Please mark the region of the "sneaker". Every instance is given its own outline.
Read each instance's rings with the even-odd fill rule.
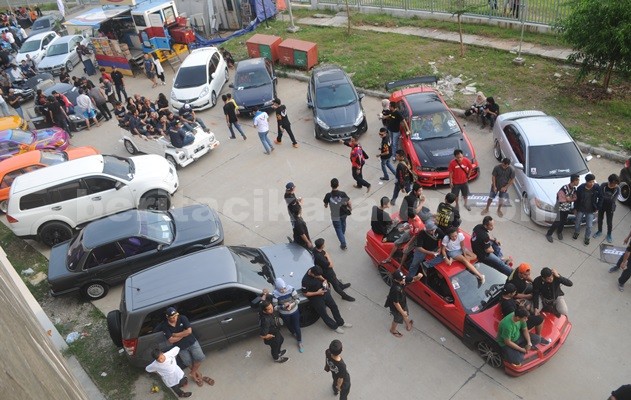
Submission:
[[[345,294],[343,297],[342,295],[342,299],[346,301],[352,302],[356,301],[356,299],[349,295]]]
[[[553,243],[553,237],[550,235],[546,235],[546,238],[548,242]]]
[[[563,235],[562,233],[558,233],[557,236],[558,240],[563,240]]]
[[[342,288],[345,289],[349,288],[351,285],[351,283],[344,283],[343,285],[342,283]]]
[[[396,202],[392,201],[390,201],[390,206],[394,207],[396,204]]]
[[[298,348],[300,353],[303,353],[304,351],[304,347],[302,343],[303,342],[298,342]]]
[[[282,142],[278,140],[275,139],[274,142],[276,144],[282,144]]]
[[[467,211],[471,211],[471,207],[468,205],[466,205],[464,206]]]
[[[606,241],[609,243],[613,243],[613,239],[611,235],[609,233],[606,237]]]
[[[547,345],[551,343],[551,340],[546,338],[541,338],[541,339],[540,343],[544,345]]]
[[[379,179],[382,181],[389,181],[389,177],[380,177]]]
[[[352,324],[348,323],[344,323],[343,327],[346,328],[352,328],[353,326]]]
[[[274,362],[279,363],[284,363],[290,360],[290,358],[288,357],[279,357],[278,359],[274,360]]]
[[[340,327],[339,327],[334,330],[334,331],[339,334],[344,334],[344,330]]]
[[[236,139],[236,136],[231,136],[230,139]]]
[[[617,272],[620,268],[619,267],[614,265],[614,266],[609,269],[608,271],[609,273],[613,273]]]
[[[192,393],[193,392],[184,392],[178,397],[185,398],[191,397]]]
[[[336,396],[340,393],[339,392],[334,382],[332,385],[332,389],[335,396]]]
[[[574,232],[572,238],[573,239],[575,240],[578,239],[579,235],[580,235],[579,232]]]
[[[594,233],[593,238],[597,238],[601,236],[602,235],[602,231],[596,231],[598,232]]]
[[[295,143],[291,145],[295,148],[298,148],[299,147],[298,143]]]
[[[589,238],[585,238],[584,241],[584,245],[586,246],[590,244],[590,240]]]
[[[345,245],[340,245],[340,248],[343,250],[347,250],[347,246]]]
[[[618,290],[621,292],[625,291],[624,290],[624,285],[620,284],[618,284]]]
[[[279,357],[281,357],[285,355],[287,351],[286,349],[282,349],[279,353]]]

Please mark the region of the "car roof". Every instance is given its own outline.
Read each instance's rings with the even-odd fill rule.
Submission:
[[[0,177],[4,176],[8,172],[16,170],[16,169],[40,163],[41,154],[41,150],[34,150],[19,154],[15,155],[0,162]]]
[[[105,244],[135,236],[140,236],[141,230],[141,222],[146,218],[146,214],[152,212],[141,210],[128,210],[123,212],[91,222],[84,229],[82,242],[84,246],[89,249]]]
[[[222,246],[203,250],[171,260],[127,277],[125,285],[126,299],[128,310],[136,310],[170,300],[177,301],[183,296],[201,291],[219,285],[238,282],[235,262],[228,248]],[[133,296],[130,295],[130,290],[133,290]]]
[[[264,68],[265,64],[264,57],[260,57],[258,58],[245,59],[238,62],[236,67],[236,71],[240,71],[253,70],[257,69]]]
[[[411,109],[413,115],[423,115],[446,111],[448,107],[446,107],[437,93],[433,91],[428,91],[424,92],[419,92],[407,94],[405,97]]]
[[[68,35],[66,36],[61,36],[54,39],[53,40],[50,44],[57,44],[66,43],[70,42],[70,40],[78,36],[78,37],[82,37],[79,35]]]
[[[11,193],[16,194],[26,190],[42,186],[47,187],[54,185],[57,181],[71,179],[93,173],[102,173],[104,163],[102,155],[94,155],[85,157],[33,171],[17,177],[12,185]]]
[[[1,117],[0,120],[0,130],[9,129],[15,129],[20,127],[22,123],[22,118],[16,115],[12,115],[14,116],[5,117]]]
[[[47,31],[45,32],[39,33],[32,36],[29,36],[27,40],[24,42],[40,40],[49,35],[56,33],[53,31]]]
[[[344,70],[339,67],[335,66],[325,66],[317,68],[313,71],[313,75],[316,80],[321,84],[344,83],[349,83],[350,80],[344,71]]]
[[[186,67],[202,65],[206,65],[209,59],[213,54],[218,52],[216,48],[212,47],[203,48],[194,50],[189,54],[183,62],[181,67]]]
[[[565,143],[573,142],[573,140],[560,122],[556,118],[549,116],[527,116],[525,117],[511,120],[520,127],[519,128],[526,138],[530,146],[538,146]]]

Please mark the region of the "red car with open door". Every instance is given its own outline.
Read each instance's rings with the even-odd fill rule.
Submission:
[[[422,85],[435,83],[439,80],[434,75],[398,81],[389,82],[385,85],[387,92],[403,86],[407,88],[394,91],[390,96],[390,102],[396,102],[404,120],[401,127],[401,147],[405,152],[415,173],[418,177],[417,182],[423,186],[449,185],[448,165],[453,158],[453,151],[460,148],[466,157],[472,162],[474,168],[469,180],[477,178],[479,171],[474,148],[461,125],[440,94],[436,89]],[[422,84],[421,86],[407,87],[407,86]]]
[[[540,366],[551,358],[561,347],[567,338],[572,326],[566,316],[556,317],[552,314],[543,312],[545,320],[541,336],[550,339],[550,344],[546,345],[541,344],[526,354],[523,363],[518,366],[503,361],[499,345],[496,340],[499,322],[502,318],[499,302],[506,277],[496,270],[482,263],[475,263],[476,267],[485,277],[484,285],[459,262],[454,261],[451,265],[441,263],[427,271],[426,275],[420,281],[409,284],[405,287],[406,294],[428,311],[459,337],[469,347],[477,350],[481,357],[490,365],[496,368],[503,368],[508,375],[519,376]],[[371,230],[367,233],[365,249],[377,267],[381,278],[391,286],[391,273],[400,267],[401,253],[397,252],[391,262],[382,265],[381,261],[387,258],[393,247],[393,242],[399,234],[395,228],[388,236],[386,242],[382,241],[383,236],[376,234]],[[464,231],[467,247],[470,248],[470,235]],[[407,273],[407,267],[403,265],[402,270]],[[405,264],[409,265],[411,256]]]

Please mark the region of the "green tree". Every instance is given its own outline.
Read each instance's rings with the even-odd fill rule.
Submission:
[[[452,13],[452,16],[456,15],[458,26],[459,35],[460,43],[460,56],[464,58],[465,49],[463,40],[463,36],[461,19],[462,15],[469,13],[473,13],[480,12],[480,9],[485,6],[478,3],[471,4],[464,0],[451,0],[449,4],[448,11]]]
[[[592,71],[604,74],[603,86],[607,90],[614,69],[624,72],[631,71],[631,0],[572,0],[572,10],[569,16],[560,22],[559,26],[564,38],[572,47],[574,51],[567,59],[572,62],[581,62],[581,68],[577,79],[582,79]]]

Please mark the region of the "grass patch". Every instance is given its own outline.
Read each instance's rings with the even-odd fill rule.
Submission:
[[[350,36],[345,28],[304,26],[297,33],[289,35],[286,31],[288,21],[271,21],[269,30],[255,32],[224,44],[238,60],[248,58],[244,42],[255,33],[292,37],[318,43],[319,63],[334,63],[343,67],[351,76],[356,86],[368,89],[384,90],[384,82],[433,73],[428,62],[434,62],[440,76],[460,76],[466,84],[472,84],[488,96],[493,96],[500,105],[502,113],[519,110],[537,109],[557,117],[576,138],[591,144],[620,149],[628,147],[631,140],[627,139],[625,129],[631,115],[631,86],[627,76],[615,75],[612,82],[613,95],[603,95],[601,86],[586,83],[580,84],[576,83],[577,68],[573,65],[534,56],[526,56],[526,66],[518,67],[511,63],[515,55],[508,52],[466,45],[465,57],[459,57],[459,44],[443,42],[422,38],[396,34],[353,30]],[[473,100],[473,96],[464,96],[457,93],[453,99],[446,99],[450,106],[456,108],[467,108]],[[279,66],[279,71],[295,69]]]

